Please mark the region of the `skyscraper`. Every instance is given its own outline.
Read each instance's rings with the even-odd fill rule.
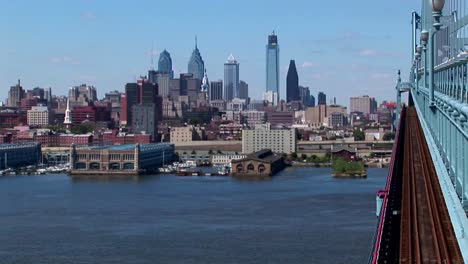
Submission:
[[[326,105],[326,94],[322,92],[319,92],[318,94],[317,101],[317,105]]]
[[[18,84],[14,86],[11,86],[10,90],[8,94],[7,106],[12,107],[18,107],[20,106],[20,102],[25,96],[25,92],[22,87],[20,81],[21,80],[18,80]]]
[[[173,78],[172,61],[170,54],[165,48],[164,51],[160,53],[160,56],[158,62],[158,72],[162,73],[169,74],[169,75],[171,79]]]
[[[287,102],[296,101],[300,100],[300,96],[299,85],[298,75],[296,67],[295,62],[294,60],[290,60],[289,68],[287,74],[287,80],[286,84],[287,94]]]
[[[248,90],[248,84],[244,81],[241,80],[239,86],[239,98],[242,99],[248,99],[249,95]]]
[[[221,80],[217,80],[219,81],[213,81],[211,82],[209,91],[210,97],[209,95],[210,101],[219,100],[223,100],[223,81]]]
[[[195,39],[195,48],[192,53],[191,57],[188,64],[188,73],[189,73],[193,74],[193,78],[201,80],[203,79],[204,71],[204,62],[202,58],[199,50],[197,46],[197,39]]]
[[[276,94],[277,99],[279,102],[279,49],[277,37],[273,31],[268,37],[268,43],[266,47],[266,92],[270,91]],[[277,102],[270,102],[276,106]]]
[[[239,93],[239,65],[232,54],[230,54],[227,61],[224,65],[224,99],[227,100],[231,100],[234,98],[238,97]]]

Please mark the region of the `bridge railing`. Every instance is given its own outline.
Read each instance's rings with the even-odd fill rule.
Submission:
[[[436,144],[461,203],[468,210],[468,87],[468,4],[463,0],[446,1],[443,11],[438,14],[432,11],[429,1],[423,1],[421,16],[415,18],[413,31],[414,35],[413,46],[415,53],[411,69],[410,80],[412,87],[412,98],[419,108]],[[416,43],[418,33],[420,38],[420,44]]]

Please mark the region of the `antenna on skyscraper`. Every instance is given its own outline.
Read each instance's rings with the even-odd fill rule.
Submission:
[[[154,70],[154,40],[152,43],[151,53],[151,57],[150,68],[152,70]]]
[[[197,49],[197,35],[195,35],[195,49]]]

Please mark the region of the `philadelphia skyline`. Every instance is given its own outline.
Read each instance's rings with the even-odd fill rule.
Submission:
[[[52,87],[54,94],[65,95],[69,87],[85,83],[96,87],[100,97],[110,90],[123,91],[125,83],[133,81],[141,75],[146,75],[150,66],[152,47],[156,63],[160,52],[165,49],[172,55],[174,75],[187,71],[187,65],[194,47],[194,37],[198,36],[198,47],[203,58],[210,80],[223,79],[223,64],[230,53],[234,54],[241,65],[240,78],[248,83],[250,96],[254,98],[262,98],[265,90],[265,41],[273,29],[281,41],[280,64],[280,98],[285,99],[287,69],[290,59],[294,59],[297,65],[300,85],[309,86],[313,96],[322,90],[331,98],[336,96],[338,102],[346,105],[351,95],[369,94],[380,99],[393,99],[396,71],[401,68],[404,74],[411,55],[407,50],[406,43],[411,37],[406,14],[420,7],[417,1],[396,1],[381,3],[369,0],[352,3],[333,1],[317,4],[302,1],[286,6],[280,1],[259,1],[255,3],[240,1],[227,12],[224,4],[213,1],[181,1],[177,5],[165,2],[138,1],[131,3],[114,2],[111,10],[106,3],[88,0],[70,2],[48,1],[39,3],[26,1],[11,2],[1,1],[0,20],[0,34],[6,41],[0,42],[0,99],[6,99],[8,89],[20,79],[25,88],[42,87]]]

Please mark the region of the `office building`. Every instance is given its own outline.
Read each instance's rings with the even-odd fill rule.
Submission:
[[[153,103],[149,104],[138,104],[133,106],[132,119],[133,119],[132,128],[133,132],[141,134],[147,134],[151,135],[153,141],[157,139],[158,131],[158,121],[156,113],[156,105]]]
[[[363,96],[353,97],[350,98],[350,112],[360,112],[366,115],[375,113],[377,109],[377,103],[374,97],[370,97],[366,95]]]
[[[317,100],[317,104],[320,105],[326,105],[326,94],[322,92],[319,92],[318,95]]]
[[[242,129],[242,151],[244,154],[248,154],[264,149],[271,149],[275,153],[283,153],[290,154],[296,151],[296,129],[271,129],[270,124],[266,123],[267,124],[256,125],[254,129]]]
[[[274,31],[268,36],[268,43],[266,47],[266,92],[272,91],[271,92],[275,93],[279,100],[279,48],[277,36]]]
[[[202,80],[204,73],[204,62],[197,46],[197,39],[195,39],[195,48],[192,53],[191,57],[188,64],[188,73],[190,73],[194,76],[192,77],[196,79]]]
[[[296,67],[295,62],[294,60],[290,60],[289,68],[287,73],[286,92],[287,102],[295,101],[299,101],[300,99],[299,82],[298,75]]]
[[[130,126],[133,124],[132,113],[133,106],[138,104],[140,100],[140,86],[136,83],[127,83],[125,86],[125,97],[121,98],[126,101],[122,103],[122,112],[126,111],[125,112],[125,117],[126,117],[125,121],[122,117],[122,122],[128,126]]]
[[[244,81],[241,80],[239,86],[239,98],[242,99],[248,99],[249,97],[248,84]]]
[[[169,52],[165,49],[160,53],[160,54],[158,62],[158,72],[162,74],[166,74],[168,75],[170,79],[172,79],[174,74],[173,72],[172,65],[172,60]]]
[[[17,85],[13,86],[10,87],[10,90],[8,94],[7,105],[9,107],[19,107],[22,99],[25,98],[25,92],[22,87],[19,79]]]
[[[239,63],[237,62],[232,54],[230,54],[227,61],[224,65],[224,100],[228,101],[238,97],[239,93]]]
[[[45,127],[49,125],[51,123],[52,119],[52,114],[49,110],[47,106],[34,106],[31,108],[32,109],[27,111],[27,122],[29,126],[34,127]]]
[[[89,105],[89,103],[96,101],[97,101],[97,92],[95,87],[93,86],[89,86],[85,84],[83,84],[79,86],[70,87],[69,92],[68,98],[70,99],[70,103],[73,105],[81,105],[85,106]]]
[[[210,87],[209,92],[210,101],[219,100],[223,100],[223,81],[221,80],[217,80],[219,81],[213,81],[210,83]]]

